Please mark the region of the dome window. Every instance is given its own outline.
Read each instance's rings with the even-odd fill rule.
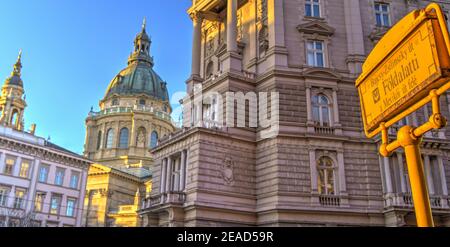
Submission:
[[[118,106],[119,104],[119,100],[117,99],[113,99],[112,104],[112,106]]]
[[[140,107],[141,106],[145,106],[146,104],[146,100],[144,99],[140,99],[139,102]]]

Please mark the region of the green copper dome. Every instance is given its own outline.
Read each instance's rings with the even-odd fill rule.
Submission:
[[[142,31],[137,35],[134,41],[134,50],[128,60],[128,66],[123,70],[113,79],[108,87],[105,97],[105,99],[115,95],[136,95],[143,94],[165,101],[169,100],[167,85],[153,69],[153,59],[150,55],[150,50],[151,40],[147,34],[145,28],[145,19],[142,27]]]
[[[108,88],[105,98],[114,95],[133,95],[144,94],[164,101],[168,100],[168,93],[167,89],[166,84],[148,63],[136,62],[138,63],[133,63],[123,70],[113,79]]]

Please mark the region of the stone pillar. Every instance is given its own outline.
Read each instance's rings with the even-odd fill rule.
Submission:
[[[269,49],[267,53],[270,57],[268,67],[288,67],[288,60],[287,58],[288,52],[285,45],[285,33],[284,10],[284,1],[274,0],[267,0],[268,29],[269,35]]]
[[[308,124],[312,124],[313,122],[312,110],[311,99],[311,88],[312,87],[308,86],[306,88],[306,97],[307,115],[307,122]]]
[[[309,151],[310,163],[311,181],[311,191],[317,193],[318,191],[318,181],[317,177],[318,177],[317,171],[316,160],[315,150],[311,149]]]
[[[161,194],[165,192],[166,173],[167,159],[163,159],[161,163],[161,171],[160,180],[161,178],[160,185],[160,192]]]
[[[347,43],[348,55],[346,59],[348,67],[351,73],[356,74],[361,72],[362,63],[363,63],[365,55],[365,50],[364,46],[362,22],[361,18],[360,1],[358,0],[344,0],[344,9],[345,23],[347,39]]]
[[[384,174],[386,187],[386,193],[393,193],[392,180],[390,169],[390,166],[389,157],[383,157],[383,170]]]
[[[171,157],[168,157],[166,169],[166,182],[165,191],[166,193],[170,193],[171,191],[170,187],[171,183],[172,167],[173,164],[172,159]]]
[[[342,150],[337,153],[338,164],[339,182],[339,190],[341,195],[345,195],[346,193],[346,186],[345,171],[344,158],[344,154],[343,150]]]
[[[333,104],[334,122],[334,126],[336,126],[336,127],[340,125],[339,112],[338,102],[337,97],[337,89],[333,89],[333,94],[332,92],[333,100]]]
[[[404,171],[403,158],[402,153],[398,153],[397,151],[396,156],[397,154],[398,164],[398,168],[401,184],[401,189],[403,193],[406,193],[407,191],[407,182],[405,180]]]
[[[15,163],[13,170],[13,176],[19,176],[20,174],[20,172],[22,164],[22,157],[19,156],[16,160]]]
[[[237,4],[238,6],[237,0],[227,0],[227,52],[237,52]]]
[[[434,195],[435,193],[433,182],[431,167],[430,163],[430,159],[429,155],[424,155],[424,166],[425,174],[427,182],[427,184],[429,192],[430,195]]]
[[[191,76],[194,77],[200,77],[201,57],[201,50],[202,36],[201,32],[203,20],[203,15],[202,17],[199,13],[195,13],[192,17],[194,29],[193,33],[193,37],[192,58],[192,67]]]
[[[179,187],[181,192],[183,192],[185,190],[186,182],[185,177],[186,179],[186,152],[184,149],[181,153],[181,162],[180,179],[180,185]]]
[[[442,157],[438,157],[439,173],[441,177],[442,188],[443,194],[444,196],[448,196],[448,189],[447,185],[446,176],[445,170]]]
[[[6,166],[5,160],[6,158],[6,154],[4,153],[0,153],[0,172],[3,172],[5,168],[4,166]]]
[[[34,209],[34,202],[36,191],[37,185],[36,187],[38,176],[38,169],[40,165],[40,159],[36,159],[32,162],[30,162],[30,170],[29,172],[31,180],[30,181],[30,185],[29,187],[30,189],[26,198],[27,202],[32,202],[27,205],[26,212],[29,212]],[[83,198],[84,200],[84,195]]]

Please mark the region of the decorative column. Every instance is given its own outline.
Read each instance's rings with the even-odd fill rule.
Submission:
[[[227,0],[227,52],[237,52],[237,0]]]
[[[441,177],[442,188],[443,194],[444,196],[448,196],[448,189],[447,185],[446,176],[445,170],[442,157],[438,157],[439,173]]]
[[[306,97],[307,115],[307,121],[308,125],[313,123],[312,109],[311,102],[311,87],[308,85],[306,88]]]
[[[172,166],[173,164],[171,156],[170,158],[169,156],[167,161],[166,176],[166,182],[165,191],[166,193],[170,193],[171,178]]]
[[[396,155],[397,155],[398,163],[397,161],[398,168],[401,184],[401,189],[403,193],[406,193],[407,191],[407,186],[404,175],[404,171],[403,158],[402,153],[397,152]]]
[[[315,151],[314,149],[310,149],[309,152],[310,164],[311,182],[311,191],[314,193],[318,193],[318,185],[317,176],[318,178],[316,163],[316,158]]]
[[[193,34],[193,38],[192,59],[192,67],[191,76],[194,77],[200,77],[201,57],[201,47],[202,39],[201,41],[202,36],[201,32],[203,20],[203,16],[199,13],[194,13],[192,16],[193,23],[194,29]]]
[[[185,177],[186,171],[186,150],[183,150],[181,153],[181,163],[180,180],[180,184],[179,188],[182,193],[185,189],[186,185]]]
[[[345,171],[344,158],[344,154],[343,150],[339,150],[337,154],[338,165],[339,181],[339,190],[341,195],[346,195],[347,191],[346,190],[346,186]]]
[[[388,194],[393,193],[392,180],[390,169],[390,164],[389,157],[383,157],[383,171],[385,176],[386,192]]]
[[[433,182],[432,174],[431,169],[430,160],[430,156],[428,155],[424,155],[424,166],[425,174],[427,182],[427,184],[429,192],[430,195],[434,195],[435,193]]]
[[[160,177],[161,181],[160,188],[160,192],[161,194],[165,193],[166,173],[167,160],[166,158],[162,160],[161,165],[161,173]]]
[[[340,126],[339,111],[337,96],[337,89],[333,89],[332,95],[333,97],[333,104],[334,122],[334,126],[338,127]]]

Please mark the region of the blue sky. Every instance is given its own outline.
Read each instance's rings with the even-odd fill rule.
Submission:
[[[37,123],[37,135],[47,138],[51,135],[51,141],[78,153],[82,153],[85,136],[85,119],[91,107],[98,110],[98,102],[102,98],[111,79],[126,66],[127,58],[132,50],[134,37],[140,30],[143,18],[147,17],[147,31],[153,40],[151,51],[155,61],[155,69],[162,78],[168,82],[170,95],[185,90],[185,82],[189,75],[191,62],[192,24],[186,12],[192,2],[188,0],[77,0],[68,1],[46,0],[33,1],[25,0],[1,0],[0,6],[0,79],[2,84],[12,71],[19,49],[23,49],[22,61],[23,65],[22,73],[28,106],[25,111],[25,120],[26,130],[33,123]]]

